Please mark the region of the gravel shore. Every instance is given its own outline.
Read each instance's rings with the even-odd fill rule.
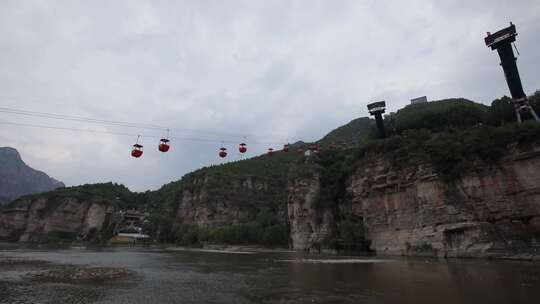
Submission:
[[[92,303],[103,296],[103,284],[117,280],[133,277],[135,272],[124,268],[114,267],[102,267],[54,263],[43,260],[15,257],[5,257],[0,257],[0,304],[29,303]]]

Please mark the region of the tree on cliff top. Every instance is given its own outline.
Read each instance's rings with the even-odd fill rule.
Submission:
[[[84,185],[61,188],[48,192],[28,195],[21,197],[6,206],[8,208],[21,200],[31,200],[43,198],[53,201],[57,201],[64,198],[74,198],[80,201],[84,201],[86,200],[106,204],[111,204],[117,208],[122,209],[142,209],[144,206],[145,200],[141,193],[132,193],[125,185],[109,182],[108,183],[86,184]]]
[[[400,134],[406,130],[417,129],[427,129],[435,132],[439,132],[453,128],[461,128],[473,126],[487,121],[489,111],[489,107],[466,99],[448,99],[426,103],[415,104],[409,105],[386,117],[385,121],[390,134]]]
[[[340,144],[344,143],[351,144],[359,144],[363,139],[367,138],[371,130],[375,126],[374,120],[367,117],[362,117],[353,120],[346,124],[337,128],[325,135],[322,139],[318,141],[318,144],[325,146],[333,143]]]
[[[504,97],[494,100],[491,105],[489,119],[489,124],[497,126],[516,122],[516,117],[515,110],[510,97],[504,96]],[[537,113],[540,113],[540,90],[537,90],[533,95],[529,96],[529,101],[531,105]]]

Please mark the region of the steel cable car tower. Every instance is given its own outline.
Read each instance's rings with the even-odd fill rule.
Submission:
[[[492,34],[489,31],[485,40],[485,44],[493,50],[497,50],[501,60],[501,63],[510,92],[512,96],[512,100],[516,114],[518,122],[521,123],[523,119],[521,115],[530,113],[536,121],[540,121],[539,117],[530,105],[526,94],[523,89],[516,62],[517,59],[514,55],[512,47],[512,43],[516,41],[517,32],[514,24],[510,23],[510,26]]]
[[[386,136],[385,128],[383,119],[382,114],[385,113],[385,109],[386,105],[384,100],[379,102],[375,102],[367,105],[368,110],[371,115],[375,116],[375,117],[378,133],[379,138],[385,138]]]

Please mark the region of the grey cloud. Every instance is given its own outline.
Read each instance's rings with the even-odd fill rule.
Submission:
[[[0,144],[16,147],[30,164],[71,185],[82,183],[111,180],[124,183],[134,190],[155,188],[201,166],[219,162],[215,152],[226,136],[193,133],[184,129],[198,129],[246,135],[251,140],[271,139],[276,141],[315,140],[337,126],[357,117],[367,115],[365,105],[371,100],[386,99],[392,111],[402,107],[413,97],[427,94],[430,98],[465,97],[487,103],[507,92],[496,54],[485,47],[482,40],[485,33],[503,27],[511,20],[518,25],[519,66],[526,89],[530,92],[540,88],[540,44],[536,38],[540,29],[540,4],[537,0],[515,1],[426,1],[193,1],[4,1],[0,5],[0,106],[117,120],[160,124],[182,129],[175,136],[215,138],[215,143],[183,141],[174,143],[170,153],[163,155],[155,151],[156,139],[143,139],[147,150],[141,159],[129,158],[129,148],[136,138],[1,126]],[[95,126],[53,121],[39,121],[54,125],[99,128]],[[0,121],[32,121],[0,113]],[[262,153],[267,147],[263,145],[251,145],[250,153]],[[131,129],[130,133],[160,133]]]

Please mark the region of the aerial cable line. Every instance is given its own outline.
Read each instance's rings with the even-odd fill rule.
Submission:
[[[60,130],[75,131],[82,132],[97,133],[117,135],[124,136],[137,136],[140,134],[131,133],[117,132],[101,130],[87,129],[77,128],[65,127],[51,126],[38,124],[18,123],[16,122],[0,121],[0,124],[7,125],[22,126],[40,128]],[[159,138],[162,136],[150,135],[142,135],[143,137],[154,138]]]
[[[204,133],[214,135],[233,137],[246,138],[246,135],[212,131],[208,130],[204,130],[184,128],[173,128],[166,126],[157,125],[153,124],[139,123],[109,120],[97,119],[93,118],[69,115],[41,112],[24,110],[4,107],[0,107],[0,113],[3,113],[43,118],[60,120],[64,120],[82,122],[86,122],[95,124],[115,126],[134,128],[148,129],[164,131],[187,131],[195,133]]]
[[[146,124],[125,122],[108,120],[97,119],[84,117],[64,115],[51,113],[38,112],[22,110],[0,107],[0,113],[4,113],[45,118],[62,120],[66,120],[82,122],[87,122],[99,124],[104,124],[117,126],[134,127],[149,129],[167,130],[167,127],[150,124]]]
[[[151,138],[161,139],[162,136],[148,134],[130,133],[110,131],[103,130],[87,129],[67,127],[50,126],[46,125],[38,124],[21,123],[5,121],[0,121],[0,125],[8,125],[29,127],[38,128],[60,130],[79,132],[95,133],[104,134],[109,134],[113,135],[134,137]],[[168,137],[171,139],[182,141],[208,142],[215,143],[219,143],[236,144],[239,142],[237,141],[216,139],[196,137]],[[250,141],[251,144],[280,144],[273,142]]]
[[[51,129],[71,131],[93,133],[107,134],[123,136],[137,137],[137,141],[132,150],[132,156],[138,158],[142,156],[143,152],[143,146],[138,142],[142,137],[153,138],[159,138],[158,151],[165,152],[169,151],[171,139],[176,139],[182,141],[188,141],[218,143],[237,144],[240,137],[244,140],[239,145],[238,149],[241,155],[247,151],[245,140],[252,144],[261,144],[268,145],[267,155],[271,156],[274,150],[272,146],[279,146],[284,143],[280,143],[267,141],[250,141],[246,135],[239,135],[230,133],[191,129],[172,128],[154,124],[138,123],[90,118],[88,117],[41,112],[4,107],[0,107],[0,113],[2,113],[49,119],[90,123],[106,127],[126,127],[156,131],[162,132],[166,132],[166,137],[161,136],[137,133],[138,134],[103,130],[97,130],[93,129],[55,126],[40,124],[4,121],[0,121],[0,124],[7,125],[31,127],[45,129]],[[200,135],[194,134],[189,134],[197,137],[170,137],[170,130],[188,130],[193,133],[200,133]],[[219,155],[222,159],[227,156],[226,148],[222,146]],[[213,138],[204,138],[200,136],[205,133],[212,136],[219,137],[219,139]],[[288,152],[289,143],[282,146],[284,147],[283,152]],[[223,140],[228,137],[231,140]],[[233,142],[232,138],[237,138]]]
[[[70,131],[80,132],[95,133],[116,135],[123,136],[136,137],[151,138],[155,138],[159,139],[163,137],[161,136],[145,134],[131,133],[108,131],[103,130],[87,129],[66,127],[50,126],[38,124],[19,123],[15,122],[0,121],[0,124],[5,125],[21,126],[39,128]],[[222,140],[214,139],[199,138],[181,137],[170,137],[171,139],[184,140],[194,141],[209,142],[222,142]],[[236,143],[236,141],[223,141],[230,143]]]

